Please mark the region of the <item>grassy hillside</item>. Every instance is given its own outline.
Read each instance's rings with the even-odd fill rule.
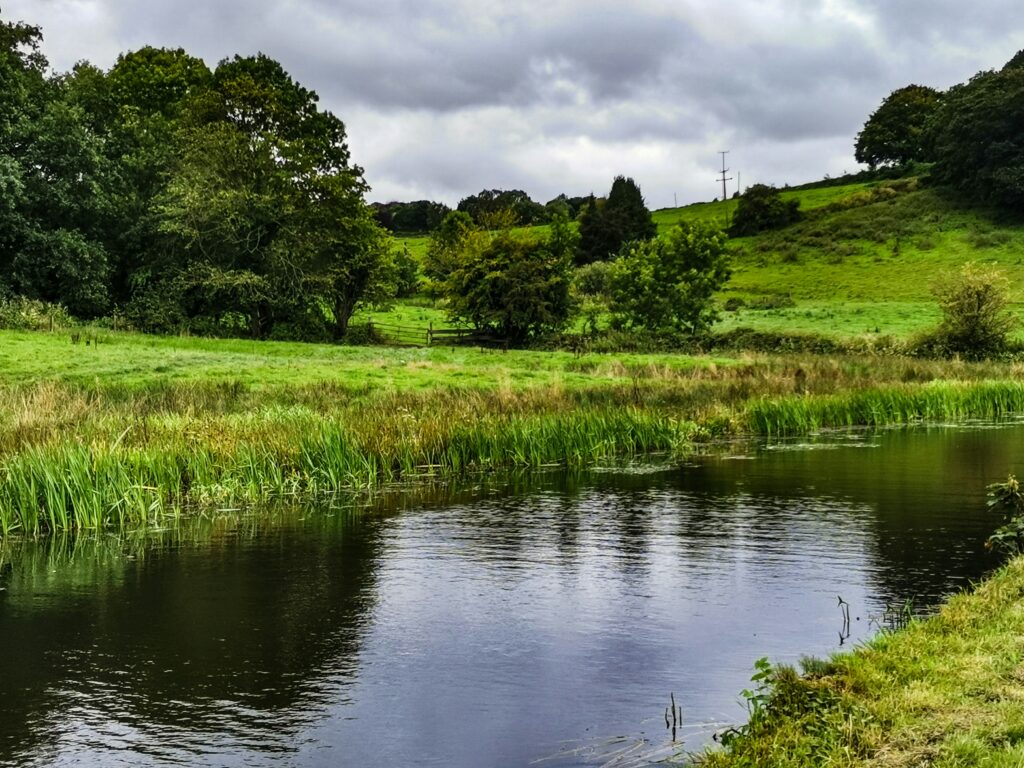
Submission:
[[[660,231],[664,231],[680,221],[695,222],[726,226],[736,208],[739,201],[732,199],[724,202],[697,203],[682,207],[661,209],[653,212],[653,218]],[[800,201],[802,212],[817,210],[875,186],[871,183],[861,183],[849,185],[801,190],[782,190],[783,199],[796,199]]]
[[[746,328],[780,333],[807,332],[840,338],[887,335],[903,338],[933,326],[939,317],[930,289],[938,275],[970,261],[992,263],[1003,269],[1010,280],[1014,308],[1024,320],[1024,224],[1001,219],[984,210],[965,207],[964,202],[912,179],[785,191],[783,197],[800,200],[805,220],[782,230],[731,241],[735,276],[720,298],[743,303],[739,311],[725,312],[719,330]],[[661,232],[682,220],[724,225],[738,203],[733,200],[656,211],[653,216]],[[411,251],[425,247],[426,238],[407,239]],[[435,322],[443,322],[443,312],[436,309]]]
[[[810,330],[837,335],[886,334],[902,336],[931,326],[939,319],[930,288],[938,276],[971,260],[1000,266],[1010,280],[1012,298],[1019,314],[1024,307],[1024,228],[1018,223],[995,220],[984,211],[967,209],[939,191],[910,183],[897,186],[884,185],[854,192],[808,215],[805,221],[783,230],[734,241],[734,276],[726,294],[769,309],[759,310],[744,309],[727,315],[725,327],[745,326],[773,330]]]

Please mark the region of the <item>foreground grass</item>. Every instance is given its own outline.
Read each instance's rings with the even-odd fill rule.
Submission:
[[[603,355],[439,349],[405,350],[112,335],[91,346],[73,345],[62,335],[0,333],[3,373],[0,383],[0,535],[133,526],[193,509],[254,504],[287,495],[315,496],[424,478],[451,479],[475,472],[547,465],[582,466],[609,457],[652,452],[687,453],[695,444],[724,436],[797,434],[824,428],[999,416],[1024,409],[1024,387],[1018,366],[995,364],[933,363],[892,357]]]
[[[851,766],[962,768],[981,766],[1004,768],[1024,766],[1024,559],[1019,557],[971,593],[953,597],[938,615],[894,634],[881,634],[855,652],[839,655],[827,662],[812,662],[802,678],[790,669],[774,669],[768,706],[752,719],[746,733],[727,750],[701,758],[703,768]]]

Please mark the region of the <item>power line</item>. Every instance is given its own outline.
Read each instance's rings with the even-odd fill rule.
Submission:
[[[726,166],[726,156],[731,151],[725,150],[727,151],[719,151],[719,153],[722,157],[722,163],[721,180],[723,192],[722,197],[723,202],[727,200],[727,181],[733,180],[732,177],[727,177],[726,175],[729,170]]]

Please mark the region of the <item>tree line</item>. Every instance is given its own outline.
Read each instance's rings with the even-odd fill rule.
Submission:
[[[477,225],[494,230],[510,220],[521,226],[531,226],[549,223],[559,216],[566,216],[576,220],[592,197],[559,195],[543,205],[531,199],[527,193],[521,190],[484,189],[479,193],[462,198],[455,210],[466,213]],[[381,226],[396,234],[427,234],[435,230],[444,218],[453,209],[443,203],[427,200],[418,200],[410,202],[393,201],[385,203],[371,203],[375,216]]]
[[[966,82],[943,91],[915,84],[898,89],[888,96],[866,122],[855,143],[855,158],[872,168],[920,163],[932,164],[931,175],[936,182],[956,188],[982,202],[1017,210],[1024,204],[1024,51],[1020,51],[1002,69],[980,72]]]
[[[520,345],[564,328],[575,311],[600,295],[620,327],[700,333],[712,320],[711,293],[728,277],[723,235],[697,227],[681,227],[661,241],[637,183],[617,176],[606,196],[558,197],[541,206],[520,190],[485,190],[462,199],[455,210],[429,200],[369,206],[363,170],[350,157],[344,122],[320,106],[317,94],[294,80],[280,63],[265,55],[228,57],[212,67],[184,50],[147,47],[121,55],[108,70],[82,61],[69,72],[52,72],[41,52],[42,32],[33,25],[0,21],[0,299],[18,297],[60,305],[82,320],[119,316],[138,330],[308,340],[343,339],[357,309],[424,290],[443,299],[453,319]],[[422,265],[396,246],[388,231],[433,231],[428,255]],[[516,228],[535,224],[547,225],[530,233]]]
[[[68,73],[51,73],[40,49],[42,31],[28,24],[0,22],[0,293],[60,303],[81,319],[121,312],[140,329],[165,332],[187,326],[199,332],[236,333],[257,337],[343,337],[352,314],[361,304],[381,299],[395,292],[396,268],[390,239],[363,200],[367,189],[361,168],[351,162],[343,121],[319,107],[317,95],[294,80],[277,61],[263,55],[227,58],[213,68],[183,50],[145,48],[120,56],[108,71],[82,61]]]

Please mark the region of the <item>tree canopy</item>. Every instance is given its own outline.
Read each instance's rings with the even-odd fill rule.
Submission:
[[[931,159],[930,135],[928,129],[941,104],[942,94],[933,88],[917,85],[910,85],[894,91],[870,117],[856,139],[855,148],[856,161],[869,165],[872,170],[879,166],[892,164],[901,165],[913,161],[927,161]]]
[[[546,221],[547,213],[544,206],[532,200],[527,193],[521,190],[506,190],[490,189],[462,199],[458,205],[457,210],[468,213],[477,225],[488,227],[491,220],[496,216],[511,213],[515,224],[526,226]]]
[[[83,62],[66,74],[49,74],[39,48],[42,33],[33,26],[0,22],[0,291],[61,303],[78,316],[94,317],[120,308],[143,329],[165,330],[186,324],[204,332],[323,337],[344,335],[350,315],[361,303],[385,300],[394,290],[395,273],[390,241],[363,200],[368,189],[359,166],[352,165],[343,121],[319,107],[317,94],[293,80],[280,63],[264,55],[226,58],[214,69],[185,51],[147,47],[121,55],[108,72]]]
[[[646,241],[654,237],[657,231],[650,212],[647,208],[639,187],[633,179],[619,176],[614,179],[610,192],[605,200],[598,200],[591,196],[584,206],[580,219],[580,241],[576,259],[578,264],[586,264],[613,258],[626,243]]]
[[[431,232],[438,227],[441,222],[451,209],[445,204],[427,200],[420,200],[406,203],[400,202],[379,203],[371,204],[377,222],[383,227],[391,232],[420,234]]]
[[[1024,67],[1009,66],[1000,71],[980,73],[965,84],[956,86],[948,92],[936,121],[934,135],[936,164],[932,172],[937,180],[951,184],[981,200],[1020,210],[1024,203]]]

